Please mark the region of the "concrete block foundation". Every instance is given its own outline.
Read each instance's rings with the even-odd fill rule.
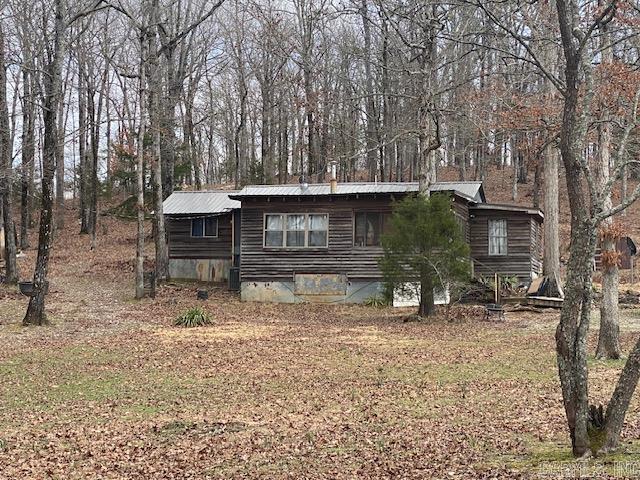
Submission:
[[[370,298],[383,295],[384,289],[382,282],[378,281],[348,281],[346,284],[346,293],[342,294],[314,294],[306,293],[302,294],[296,292],[295,282],[291,281],[277,281],[263,282],[245,281],[241,283],[241,301],[265,302],[282,303],[353,303],[351,304],[363,303]]]
[[[231,263],[231,259],[177,259],[173,258],[169,260],[169,278],[180,279],[196,280],[204,282],[224,282],[228,280]]]

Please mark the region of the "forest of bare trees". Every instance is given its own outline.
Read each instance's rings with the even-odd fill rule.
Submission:
[[[403,181],[419,178],[419,163],[429,166],[421,171],[432,176],[439,165],[457,166],[461,179],[482,179],[489,165],[507,165],[517,170],[512,196],[517,197],[517,182],[532,174],[542,183],[543,153],[555,147],[560,107],[553,85],[527,58],[527,49],[494,21],[503,18],[513,30],[529,37],[551,69],[557,70],[561,51],[556,38],[549,38],[556,16],[549,3],[518,7],[467,2],[451,3],[298,0],[278,2],[184,0],[180,1],[61,1],[65,25],[61,40],[61,87],[56,126],[60,136],[55,196],[58,209],[64,205],[64,192],[73,192],[81,203],[81,231],[93,233],[96,214],[96,190],[122,189],[135,192],[136,137],[142,119],[147,125],[148,157],[159,156],[163,197],[185,184],[196,186],[218,183],[284,183],[303,175],[313,181],[324,176],[328,162],[337,161],[342,180]],[[15,207],[25,206],[20,224],[34,222],[28,208],[42,177],[44,68],[52,55],[55,2],[5,2],[3,14],[14,191],[22,193]],[[623,82],[624,66],[634,64],[634,42],[612,39],[612,68],[606,73]],[[145,63],[145,105],[140,106],[140,62]],[[19,243],[29,245],[28,232],[19,227]]]
[[[602,317],[604,329],[597,355],[614,359],[621,355],[617,334],[617,264],[614,245],[621,231],[615,219],[640,193],[630,187],[638,152],[638,105],[640,98],[640,9],[636,2],[610,0],[515,2],[457,1],[448,3],[413,0],[225,0],[3,0],[0,35],[0,180],[9,282],[17,279],[15,251],[38,244],[38,258],[34,278],[35,290],[24,323],[45,323],[44,302],[49,254],[56,229],[64,228],[64,205],[72,198],[79,201],[79,230],[96,239],[101,200],[116,192],[136,195],[138,223],[136,296],[143,296],[144,212],[154,212],[155,272],[161,281],[167,273],[162,201],[175,189],[215,184],[285,183],[299,180],[323,181],[329,162],[336,162],[341,181],[436,181],[440,167],[455,167],[461,180],[482,179],[494,168],[510,169],[512,200],[518,200],[518,185],[533,176],[533,205],[545,209],[545,275],[559,275],[558,184],[564,174],[570,196],[572,231],[565,304],[557,336],[559,364],[567,414],[576,455],[589,450],[586,429],[588,413],[585,342],[591,299],[591,264],[599,235],[604,253]],[[632,364],[609,423],[606,449],[615,447],[630,395],[627,386],[639,377]],[[39,225],[39,239],[29,238],[28,227]]]

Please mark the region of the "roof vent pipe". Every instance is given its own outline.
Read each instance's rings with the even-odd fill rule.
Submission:
[[[337,167],[337,162],[333,161],[330,164],[331,177],[330,182],[330,193],[333,194],[337,193],[337,177],[336,173]]]

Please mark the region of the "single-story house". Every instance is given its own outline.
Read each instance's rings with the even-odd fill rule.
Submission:
[[[383,284],[377,260],[384,254],[380,242],[392,210],[392,202],[418,191],[418,183],[377,183],[267,185],[248,186],[237,192],[176,192],[164,202],[168,223],[171,276],[216,280],[216,275],[200,275],[194,268],[204,270],[211,266],[197,267],[205,261],[227,260],[217,268],[239,267],[240,296],[244,300],[286,302],[313,301],[358,303],[382,293]],[[499,275],[516,276],[523,283],[541,274],[542,260],[541,244],[543,213],[535,209],[487,203],[481,182],[438,182],[431,186],[431,192],[450,194],[453,209],[470,245],[474,274],[488,276]],[[218,227],[225,223],[232,231],[214,241],[199,238],[200,229],[197,218],[217,218]],[[181,208],[166,208],[175,202],[182,204]]]

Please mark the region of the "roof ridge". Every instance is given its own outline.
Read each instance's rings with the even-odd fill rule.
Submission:
[[[436,181],[435,184],[439,183],[440,184],[479,184],[484,183],[481,181]]]
[[[396,181],[388,182],[370,182],[366,181],[350,182],[338,182],[338,185],[397,185],[418,184],[418,181],[402,182],[394,182]],[[253,184],[245,185],[244,188],[256,187],[261,188],[273,188],[294,187],[298,187],[304,185],[297,183],[288,183],[286,184]],[[481,181],[437,181],[432,184],[466,184],[471,185],[484,183]],[[307,183],[306,186],[316,186],[321,185],[323,186],[330,185],[330,182],[318,182],[314,183]]]
[[[238,190],[175,190],[171,193],[237,193],[240,191]]]
[[[407,182],[376,182],[374,181],[370,182],[366,181],[350,182],[340,182],[339,180],[338,185],[359,185],[357,184],[364,185],[389,184],[417,184],[417,181]],[[286,184],[255,184],[245,185],[244,189],[245,188],[250,187],[278,187],[299,186],[303,184],[297,183],[288,183]],[[317,183],[306,183],[310,186],[315,185],[330,185],[330,182],[321,182]],[[435,182],[438,183],[443,183],[441,182]]]

